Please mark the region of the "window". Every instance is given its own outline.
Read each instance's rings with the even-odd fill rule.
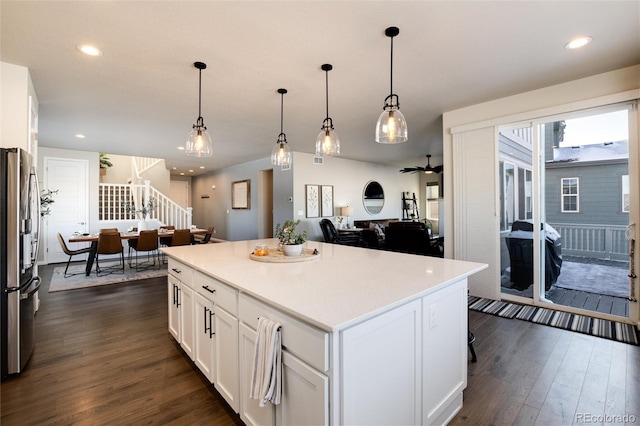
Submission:
[[[622,212],[627,213],[629,213],[629,175],[624,175],[620,178],[622,178],[622,186],[621,184],[622,190]]]
[[[504,231],[509,230],[516,217],[516,184],[515,180],[516,176],[516,169],[515,165],[505,161],[500,161],[500,172],[501,178],[500,182],[501,204],[501,230]]]
[[[438,215],[439,203],[438,199],[439,193],[439,186],[437,182],[427,183],[426,190],[426,196],[427,200],[426,205],[426,218],[430,220],[438,220]]]
[[[561,178],[562,196],[562,212],[579,212],[579,178],[575,177],[575,178]]]

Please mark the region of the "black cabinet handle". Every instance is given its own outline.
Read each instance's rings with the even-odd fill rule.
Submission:
[[[181,305],[180,300],[180,290],[181,290],[180,288],[176,286],[177,300],[177,307],[179,307]]]
[[[216,292],[216,290],[214,289],[210,289],[208,286],[204,285],[201,287],[212,294]]]
[[[209,333],[210,331],[209,337],[212,338],[215,333],[213,330],[213,316],[215,315],[213,311],[211,310],[209,310]]]
[[[181,270],[179,270],[176,268],[172,268],[172,271],[177,272],[175,273],[180,274],[181,272]]]

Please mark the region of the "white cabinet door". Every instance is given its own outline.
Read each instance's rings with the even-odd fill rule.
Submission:
[[[241,323],[239,327],[239,349],[240,371],[240,416],[244,423],[249,426],[268,425],[273,425],[275,420],[274,407],[270,402],[264,407],[260,407],[258,401],[249,397],[251,390],[251,380],[253,368],[255,342],[257,333],[245,325]]]
[[[183,349],[192,360],[194,359],[193,346],[194,337],[193,318],[193,304],[194,294],[192,289],[183,283],[179,282],[180,288],[178,300],[180,311],[180,344]]]
[[[215,372],[216,380],[214,383],[216,388],[235,412],[239,412],[239,379],[238,356],[238,319],[216,305],[214,308],[214,319],[216,338],[214,361],[215,361]]]
[[[342,354],[341,376],[342,382],[342,411],[340,423],[351,425],[369,425],[374,424],[407,425],[421,423],[422,354],[421,301],[417,300],[401,306],[341,332]],[[384,404],[372,404],[371,401],[380,401],[380,392],[385,392]],[[432,346],[428,350],[439,351],[438,346]]]
[[[178,303],[178,297],[180,285],[179,281],[169,274],[168,279],[168,329],[176,341],[180,344],[180,311]]]
[[[462,405],[462,392],[466,386],[467,376],[468,349],[467,342],[467,291],[466,278],[457,283],[425,297],[423,301],[423,346],[424,361],[423,386],[423,424],[447,424]]]
[[[303,425],[329,425],[329,382],[328,377],[322,374],[286,351],[283,351],[282,365],[283,385],[281,404],[276,407],[276,424],[296,426]]]
[[[209,380],[212,384],[214,381],[214,370],[213,366],[214,358],[214,347],[215,341],[213,311],[213,303],[198,293],[195,293],[194,304],[194,362],[200,370]]]

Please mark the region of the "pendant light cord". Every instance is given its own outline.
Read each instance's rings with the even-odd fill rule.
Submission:
[[[326,117],[329,118],[328,107],[328,70],[325,71],[326,77],[326,113]]]
[[[202,69],[199,69],[199,118],[201,118],[201,77]]]
[[[390,95],[393,95],[393,39],[394,37],[392,35],[391,39],[391,43],[390,56],[391,54],[390,63],[391,67],[390,72]]]
[[[283,134],[283,101],[284,93],[281,93],[281,132],[279,133]]]

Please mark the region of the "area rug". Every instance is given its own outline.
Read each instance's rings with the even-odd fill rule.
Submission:
[[[65,266],[56,267],[53,271],[49,291],[50,293],[54,292],[78,289],[120,283],[135,281],[143,279],[167,276],[167,265],[162,265],[160,269],[150,269],[138,272],[125,266],[124,274],[113,274],[97,277],[94,270],[89,277],[84,274],[85,264],[79,265],[71,265],[67,273],[78,274],[65,278],[64,275]]]
[[[625,343],[636,345],[640,344],[637,330],[633,325],[564,312],[526,305],[469,296],[468,301],[469,309],[510,319],[518,319],[563,329],[596,336]]]
[[[618,267],[602,265],[571,262],[563,262],[560,275],[555,284],[556,287],[587,292],[616,297],[621,297],[626,298],[629,294],[629,270],[622,265]]]

